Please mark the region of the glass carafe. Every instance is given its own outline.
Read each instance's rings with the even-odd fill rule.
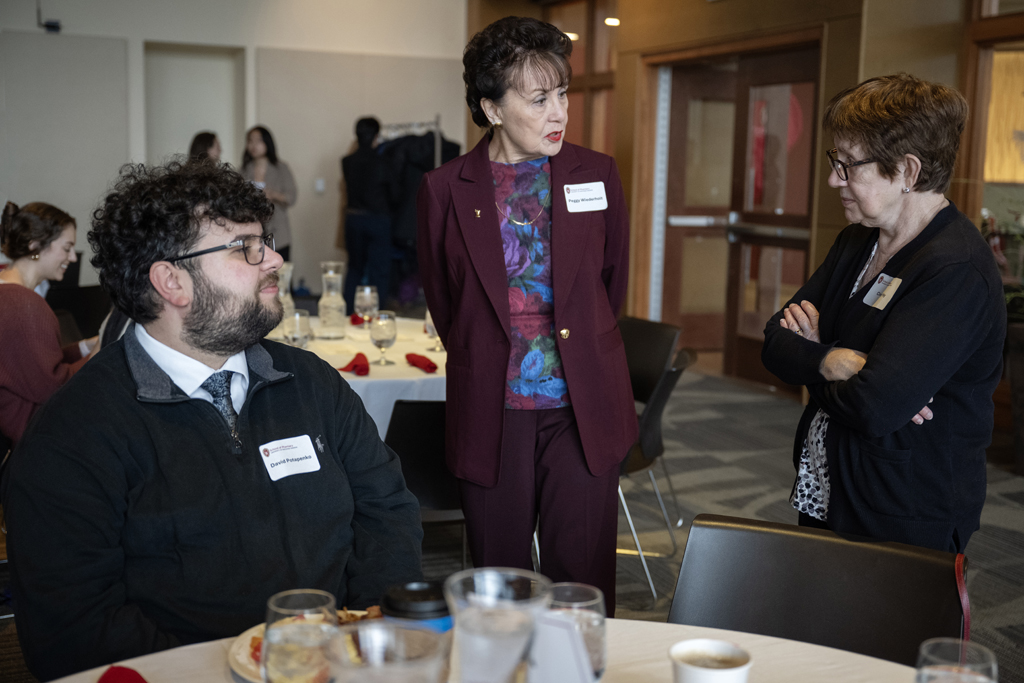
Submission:
[[[320,263],[322,272],[322,295],[318,303],[318,312],[320,320],[320,326],[317,333],[318,338],[337,339],[345,337],[346,304],[342,296],[342,286],[345,274],[345,263],[337,261],[325,261]]]
[[[285,321],[294,317],[295,311],[295,305],[291,293],[291,282],[293,271],[293,264],[289,262],[284,262],[278,271],[278,291],[277,298],[281,302],[283,310],[282,320]],[[278,339],[284,336],[283,323],[278,325],[268,336]]]

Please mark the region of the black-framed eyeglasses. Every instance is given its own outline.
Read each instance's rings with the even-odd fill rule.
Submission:
[[[181,260],[229,249],[242,247],[246,262],[251,265],[260,265],[264,259],[266,246],[275,251],[275,242],[273,234],[262,235],[249,235],[224,245],[189,253],[184,255],[166,259],[170,264]]]
[[[837,148],[832,148],[826,152],[827,156],[832,167],[842,181],[847,181],[849,177],[848,169],[854,167],[870,163],[876,162],[878,159],[871,158],[850,162],[844,162],[835,157],[838,152]]]

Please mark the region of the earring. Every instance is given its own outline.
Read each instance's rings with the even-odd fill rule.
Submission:
[[[38,261],[40,259],[40,255],[37,253],[33,254],[32,254],[30,258],[34,261]]]
[[[910,192],[910,188],[906,187],[904,187],[902,191],[904,193],[908,193]]]
[[[501,121],[497,121],[493,123],[495,129],[501,129],[502,125]]]

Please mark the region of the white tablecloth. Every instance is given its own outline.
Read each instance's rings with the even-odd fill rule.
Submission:
[[[307,348],[337,369],[348,364],[358,352],[363,352],[371,363],[369,375],[359,377],[350,372],[340,373],[361,398],[367,411],[376,424],[381,438],[385,436],[395,401],[399,399],[416,400],[446,400],[445,369],[446,353],[428,351],[434,342],[424,333],[424,320],[398,318],[398,336],[394,345],[386,351],[386,358],[395,362],[394,366],[379,366],[372,363],[380,357],[380,352],[370,341],[368,331],[358,327],[346,326],[346,337],[338,340],[313,339]],[[430,358],[439,368],[432,375],[408,364],[405,358],[407,353],[414,353]],[[319,326],[319,320],[314,317],[310,323],[315,333]]]
[[[608,661],[603,683],[671,683],[673,670],[667,656],[668,649],[675,641],[700,637],[720,638],[737,643],[751,653],[753,662],[749,677],[751,683],[913,683],[915,671],[910,667],[839,650],[782,639],[736,632],[651,622],[612,619],[607,621]],[[234,676],[227,664],[227,653],[233,638],[183,647],[119,663],[135,669],[150,683],[237,683],[242,680]],[[95,683],[107,667],[101,667],[58,680],[68,683]]]

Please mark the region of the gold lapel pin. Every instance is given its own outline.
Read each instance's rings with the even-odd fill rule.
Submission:
[[[480,218],[481,216],[481,210],[479,209],[475,209],[475,216],[476,218]]]

